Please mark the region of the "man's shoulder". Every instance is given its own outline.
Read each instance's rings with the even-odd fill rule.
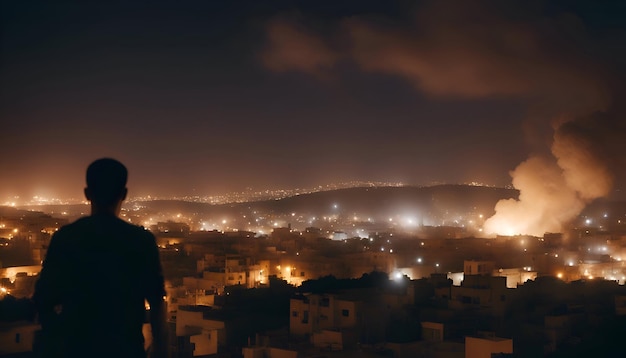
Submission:
[[[82,217],[71,223],[62,226],[55,232],[53,236],[58,238],[70,235],[75,232],[79,230],[86,225],[87,222],[89,217]]]
[[[101,230],[111,231],[111,233],[121,234],[125,236],[130,236],[150,240],[154,240],[154,235],[142,226],[138,226],[116,217],[87,216],[78,219],[75,221],[62,227],[56,232],[54,236],[59,237],[74,236],[96,231],[103,231]]]

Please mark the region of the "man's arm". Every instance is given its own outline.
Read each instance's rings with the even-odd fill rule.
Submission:
[[[63,266],[65,265],[63,257],[63,250],[60,236],[56,232],[52,238],[38,279],[35,286],[35,291],[33,296],[33,300],[43,326],[52,318],[57,315],[54,311],[55,306],[61,304],[62,292],[64,288],[65,279]]]
[[[165,301],[162,296],[160,299],[149,300],[150,306],[150,310],[149,314],[152,336],[152,358],[164,358],[168,356],[168,349],[167,345],[168,339],[166,323],[166,308]]]
[[[153,339],[152,344],[152,357],[167,357],[168,350],[167,345],[168,339],[166,321],[166,312],[164,280],[158,249],[154,236],[150,233],[149,246],[147,250],[148,258],[148,273],[146,291],[145,296],[150,306],[150,313],[149,315]]]

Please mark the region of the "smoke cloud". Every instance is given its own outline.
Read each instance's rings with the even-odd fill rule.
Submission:
[[[272,71],[300,71],[319,77],[325,71],[341,71],[342,66],[355,66],[364,72],[381,73],[403,77],[419,91],[432,96],[469,99],[490,98],[519,98],[529,102],[530,122],[553,127],[553,143],[538,154],[533,154],[510,173],[514,187],[520,190],[519,200],[503,200],[496,205],[496,214],[485,222],[484,231],[489,234],[522,234],[541,235],[546,232],[557,232],[578,215],[589,202],[610,193],[614,180],[612,170],[617,165],[616,154],[623,149],[624,117],[614,104],[620,102],[614,86],[616,55],[608,41],[599,41],[590,34],[583,20],[574,14],[563,11],[546,11],[541,2],[525,1],[498,2],[494,1],[427,1],[415,9],[412,17],[393,21],[379,17],[360,16],[344,19],[337,26],[338,32],[327,38],[294,25],[283,18],[275,20],[268,27],[268,45],[263,55],[264,63]]]
[[[325,76],[332,67],[336,64],[339,59],[339,54],[328,47],[323,40],[300,25],[297,19],[289,17],[282,17],[271,22],[266,29],[268,39],[271,49],[262,53],[261,58],[264,65],[271,70],[276,72],[297,71],[308,73],[320,77]]]

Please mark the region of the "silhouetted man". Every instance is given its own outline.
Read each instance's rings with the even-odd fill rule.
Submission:
[[[113,159],[104,158],[95,161],[87,168],[85,196],[91,203],[91,215],[63,227],[53,235],[33,297],[42,323],[43,351],[45,356],[78,357],[145,357],[142,327],[145,317],[145,300],[149,302],[153,341],[153,356],[165,357],[166,347],[164,316],[164,283],[158,250],[154,236],[143,228],[132,225],[118,218],[122,203],[126,196],[127,171],[123,164]]]

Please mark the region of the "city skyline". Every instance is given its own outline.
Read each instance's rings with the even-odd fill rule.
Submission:
[[[84,168],[94,159],[110,155],[128,165],[130,194],[167,196],[214,195],[237,191],[308,187],[348,181],[400,182],[410,184],[481,182],[502,187],[512,184],[509,172],[535,153],[554,161],[553,130],[563,123],[573,124],[567,133],[578,133],[580,123],[594,161],[600,157],[599,178],[607,172],[614,177],[613,190],[624,188],[620,154],[624,122],[617,107],[623,74],[623,26],[619,21],[623,7],[607,3],[555,2],[551,4],[516,2],[498,6],[485,0],[468,9],[460,2],[449,3],[363,2],[342,5],[324,1],[313,4],[293,4],[288,2],[229,4],[225,3],[165,4],[3,4],[3,40],[0,78],[2,119],[0,163],[7,173],[0,178],[0,196],[82,198]]]

